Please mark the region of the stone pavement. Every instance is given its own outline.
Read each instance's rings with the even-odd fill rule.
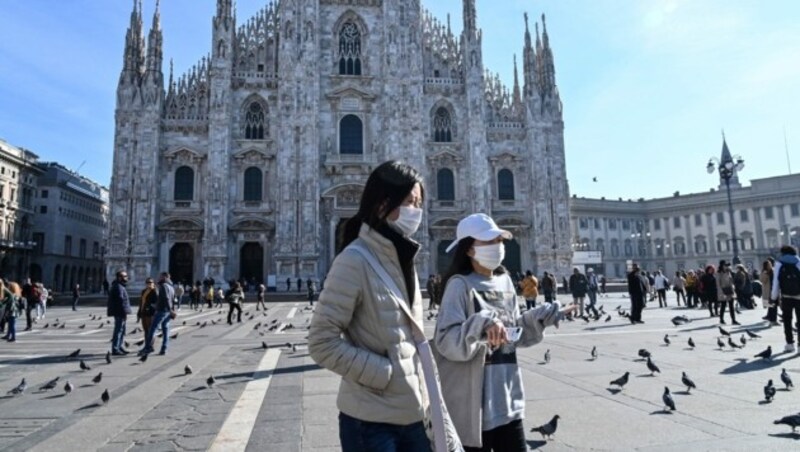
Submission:
[[[0,449],[9,451],[120,450],[172,451],[176,450],[338,451],[336,398],[339,377],[316,366],[306,353],[306,326],[311,314],[302,303],[276,303],[264,314],[249,307],[242,325],[228,326],[217,309],[196,312],[183,309],[172,327],[178,334],[166,356],[153,355],[143,364],[132,355],[104,362],[112,325],[90,318],[104,314],[103,308],[86,308],[75,312],[55,307],[33,332],[19,333],[17,344],[0,344],[0,395],[15,387],[24,376],[29,385],[25,395],[0,397]],[[762,309],[741,313],[742,327],[729,328],[737,340],[746,326],[764,337],[747,343],[743,350],[717,349],[717,321],[709,319],[707,311],[678,308],[648,308],[644,314],[645,324],[633,326],[613,312],[618,304],[627,311],[629,302],[618,294],[600,300],[612,317],[610,322],[565,322],[560,329],[550,329],[544,343],[518,352],[526,393],[526,431],[558,414],[562,418],[554,441],[544,442],[538,434],[528,433],[529,446],[546,450],[787,450],[800,447],[800,435],[791,435],[789,427],[773,425],[772,420],[800,411],[800,391],[779,391],[773,403],[763,403],[763,387],[770,378],[781,389],[780,369],[785,367],[796,382],[800,382],[798,354],[783,354],[782,330],[764,326]],[[648,348],[662,373],[652,377],[636,353],[639,348]],[[671,388],[678,411],[664,413],[661,398],[664,386]],[[630,370],[630,382],[622,392],[611,391],[607,383]],[[688,395],[680,383],[681,371],[686,371],[699,387]],[[92,370],[80,371],[77,360],[64,358],[77,347]],[[777,354],[771,362],[752,358],[769,344]],[[685,326],[673,327],[668,319],[682,313],[694,320]],[[51,392],[38,392],[39,386],[58,376],[60,385]],[[292,324],[295,328],[269,332],[264,326]],[[108,405],[101,404],[100,395],[107,388],[113,398]],[[66,396],[62,388],[67,379],[75,385],[74,392]],[[141,332],[129,336],[131,350],[141,337]],[[94,385],[90,379],[103,371],[102,383]],[[597,346],[599,358],[591,361],[591,346]],[[209,374],[217,379],[211,389],[205,384]],[[690,336],[698,346],[693,351],[685,344]],[[545,365],[542,358],[550,348],[552,361]],[[184,365],[191,364],[194,374],[184,375]],[[663,335],[668,334],[673,345],[663,345]],[[53,328],[56,317],[65,328]],[[430,334],[434,320],[426,322]]]

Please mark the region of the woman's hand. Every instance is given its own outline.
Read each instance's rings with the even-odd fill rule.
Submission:
[[[503,345],[508,342],[507,334],[505,326],[499,321],[494,321],[490,326],[485,329],[486,334],[488,343],[492,349]]]
[[[573,315],[576,310],[578,310],[579,306],[578,305],[573,303],[561,309],[559,315],[560,313],[559,318],[561,318],[565,317],[569,315]],[[555,328],[559,328],[560,324],[557,320],[554,324]]]

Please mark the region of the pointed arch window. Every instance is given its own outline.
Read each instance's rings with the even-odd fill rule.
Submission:
[[[244,202],[259,202],[263,200],[263,173],[258,167],[250,167],[245,170],[244,177]]]
[[[507,169],[503,169],[498,172],[497,180],[498,186],[498,194],[499,200],[515,200],[514,178],[513,173]]]
[[[435,142],[443,143],[452,142],[452,122],[450,112],[444,107],[439,107],[436,111],[433,121],[434,141]]]
[[[258,102],[251,102],[245,113],[244,130],[245,139],[252,140],[264,140],[266,129],[266,115],[265,110],[262,104]]]
[[[361,32],[355,23],[348,21],[342,27],[339,32],[339,75],[361,75],[362,71],[361,56]]]
[[[440,201],[455,201],[454,178],[453,171],[447,168],[443,168],[437,171],[437,199]]]
[[[175,173],[174,188],[174,201],[192,201],[194,197],[194,171],[191,167],[183,166],[177,169]]]
[[[355,115],[345,115],[340,122],[340,154],[363,154],[363,124],[360,118]]]

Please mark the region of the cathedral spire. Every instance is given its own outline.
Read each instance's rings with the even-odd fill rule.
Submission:
[[[464,32],[470,39],[477,35],[477,17],[475,0],[462,0],[463,4],[463,10]]]
[[[162,72],[163,58],[163,35],[160,22],[160,0],[156,0],[156,6],[153,17],[152,27],[149,34],[147,49],[147,72],[160,75]]]
[[[540,44],[537,28],[537,61],[539,77],[539,89],[543,96],[557,94],[554,60],[550,44],[546,26],[546,19],[544,14],[542,14],[542,39]]]
[[[517,57],[514,53],[514,76],[513,97],[513,101],[514,105],[519,105],[521,102],[521,95],[519,82],[517,62]]]
[[[524,39],[525,43],[523,51],[523,77],[525,94],[528,95],[532,93],[535,79],[535,52],[532,43],[527,12],[524,13],[525,29],[525,37]]]
[[[217,11],[216,18],[221,19],[232,19],[233,15],[233,9],[232,0],[217,0]]]
[[[133,0],[133,9],[131,13],[130,22],[126,35],[122,75],[127,77],[128,81],[135,82],[144,71],[145,67],[145,47],[142,26],[142,13],[141,0]]]

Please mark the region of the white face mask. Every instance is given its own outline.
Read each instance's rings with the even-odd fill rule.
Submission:
[[[399,206],[399,215],[398,219],[394,221],[388,220],[389,225],[405,236],[409,237],[417,231],[422,221],[423,209],[410,206]]]
[[[494,270],[500,266],[505,256],[505,248],[503,243],[497,243],[488,245],[474,247],[474,254],[473,258],[483,267],[490,270]]]

